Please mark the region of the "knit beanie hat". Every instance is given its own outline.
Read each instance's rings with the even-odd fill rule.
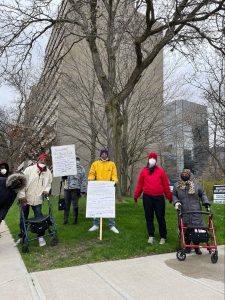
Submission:
[[[101,149],[100,152],[100,158],[102,154],[105,153],[106,153],[108,157],[108,150],[106,149]]]
[[[44,159],[45,158],[46,160],[48,156],[46,155],[48,154],[40,154],[37,159],[38,162],[40,159]]]
[[[189,176],[191,175],[191,173],[190,169],[188,169],[184,168],[181,173],[181,176],[183,174],[184,175],[185,174]]]
[[[156,153],[154,152],[150,152],[148,158],[148,159],[153,158],[157,161],[157,157],[158,158]]]

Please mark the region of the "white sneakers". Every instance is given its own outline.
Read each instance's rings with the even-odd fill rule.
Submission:
[[[41,247],[46,245],[46,242],[44,238],[43,237],[39,237],[38,239],[39,243],[40,248]]]
[[[149,237],[148,242],[148,243],[153,244],[154,242],[154,237]]]
[[[109,228],[111,229],[110,230],[115,233],[118,234],[119,234],[119,233],[118,229],[114,226],[113,226]]]
[[[166,240],[165,238],[161,238],[159,244],[161,245],[165,244]]]
[[[15,246],[18,246],[16,245],[20,244],[22,239],[20,238],[15,242]]]
[[[98,230],[99,228],[99,226],[95,225],[93,225],[88,231],[92,232]]]
[[[154,244],[154,237],[149,237],[148,242],[150,244]],[[166,240],[167,239],[161,238],[159,244],[161,245],[165,244]]]
[[[95,225],[94,225],[87,231],[92,232],[98,230],[99,230],[99,226]],[[115,233],[118,234],[119,234],[119,233],[118,229],[114,226],[113,226],[109,228],[111,229],[110,230]]]

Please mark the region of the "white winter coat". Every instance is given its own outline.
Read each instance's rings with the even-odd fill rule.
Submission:
[[[49,169],[47,168],[46,167],[46,171],[44,171],[40,173],[40,171],[37,166],[37,164],[30,166],[25,169],[24,174],[26,177],[27,181],[27,185],[24,189],[19,192],[17,196],[19,199],[22,198],[26,198],[27,200],[27,204],[34,206],[41,204],[42,204],[42,194],[44,191],[49,192],[51,188],[52,179],[52,175]]]

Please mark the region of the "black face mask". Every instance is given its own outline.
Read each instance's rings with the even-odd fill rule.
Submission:
[[[188,181],[190,179],[190,175],[181,175],[181,179],[184,181]]]

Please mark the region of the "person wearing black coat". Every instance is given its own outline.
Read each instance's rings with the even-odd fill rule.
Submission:
[[[4,220],[10,208],[15,200],[17,196],[17,193],[26,186],[26,179],[24,175],[17,173],[16,173],[6,177],[0,177],[0,223]]]

